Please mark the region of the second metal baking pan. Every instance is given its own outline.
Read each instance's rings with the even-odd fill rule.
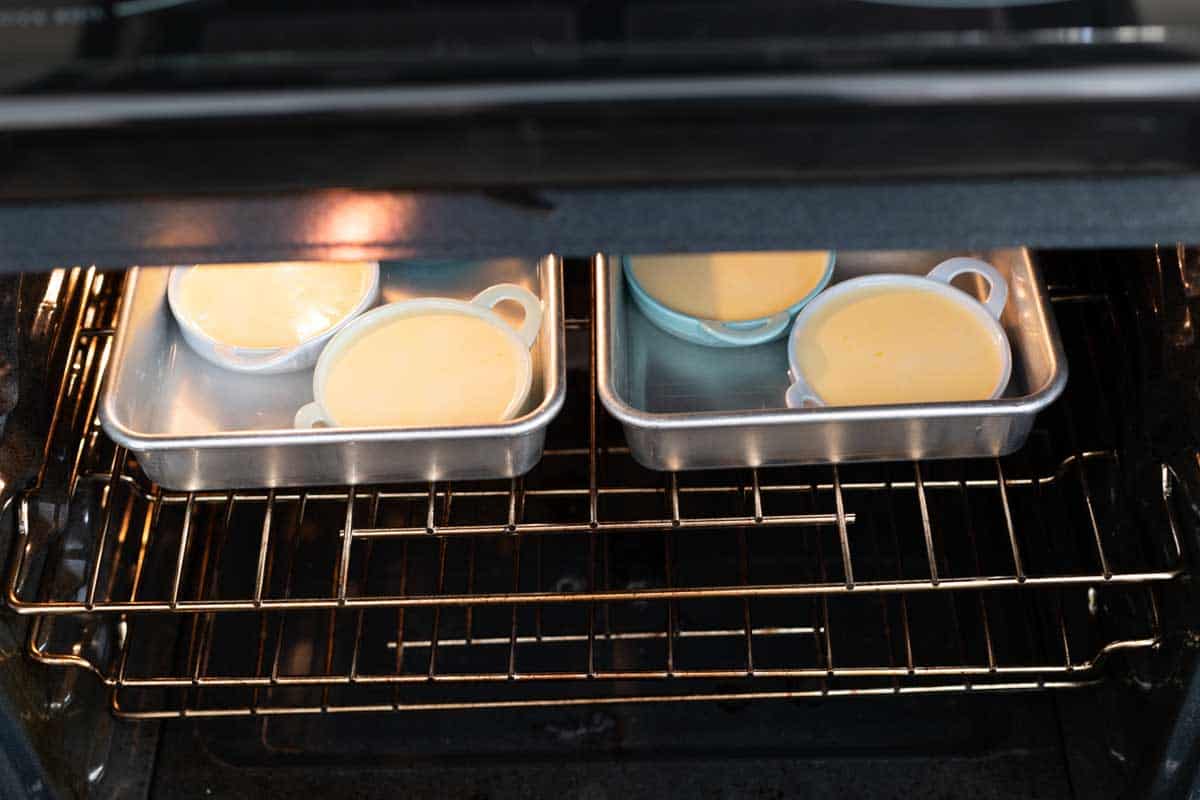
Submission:
[[[927,459],[1006,455],[1023,445],[1037,414],[1062,393],[1068,377],[1065,356],[1043,283],[1027,249],[1007,249],[975,254],[996,266],[1009,282],[1010,298],[1001,321],[1013,349],[1013,375],[1006,394],[998,400],[847,408],[788,409],[783,398],[788,385],[786,339],[749,348],[716,349],[688,343],[656,328],[631,301],[623,279],[620,256],[595,257],[598,393],[607,410],[622,423],[633,456],[646,467],[662,470]],[[833,283],[866,274],[889,272],[922,275],[952,253],[902,251],[870,252],[839,252]]]
[[[512,477],[530,470],[542,455],[546,426],[561,408],[565,397],[560,260],[552,255],[541,260],[503,259],[473,262],[400,262],[381,265],[381,303],[431,295],[465,299],[496,283],[516,283],[538,294],[544,303],[543,326],[532,351],[534,379],[525,411],[511,422],[482,426],[394,429],[292,429],[294,411],[312,398],[312,370],[270,376],[238,374],[212,365],[193,352],[183,340],[166,302],[167,268],[130,269],[101,412],[102,427],[116,442],[134,452],[148,477],[167,488],[188,490]]]

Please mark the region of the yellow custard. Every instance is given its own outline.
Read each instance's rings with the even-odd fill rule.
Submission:
[[[499,422],[517,390],[521,367],[521,354],[516,343],[493,325],[466,314],[440,313],[394,319],[359,337],[335,358],[325,377],[323,405],[337,425],[350,427],[463,425]]]
[[[938,293],[902,287],[865,289],[834,301],[808,319],[795,340],[796,363],[812,390],[830,406],[981,400],[990,398],[1003,374],[1003,355],[991,332],[969,309]]]
[[[341,321],[359,304],[368,288],[374,271],[374,265],[368,263],[284,262],[264,264],[216,264],[195,266],[181,279],[179,290],[180,311],[212,339],[226,345],[261,348],[292,346],[321,334]]]
[[[800,251],[796,252],[734,252],[681,255],[644,255],[630,257],[630,267],[639,285],[652,297],[670,309],[701,319],[732,321],[759,319],[781,312],[803,299],[815,289],[825,274],[829,257],[828,251]]]

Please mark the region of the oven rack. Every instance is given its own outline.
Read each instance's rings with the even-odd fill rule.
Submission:
[[[375,609],[251,614],[139,615],[117,621],[110,617],[46,617],[29,638],[31,651],[42,663],[90,669],[112,690],[112,711],[124,717],[226,716],[358,711],[570,705],[615,702],[989,691],[1078,687],[1098,682],[1106,662],[1124,652],[1152,648],[1159,640],[1157,602],[1149,586],[1058,593],[1050,598],[1042,589],[1003,593],[973,592],[926,598],[875,595],[852,607],[833,599],[764,609],[738,599],[721,608],[694,609],[686,603],[610,604],[540,610],[540,614],[511,611],[472,622],[456,610]],[[1093,619],[1111,612],[1141,617],[1142,623]]]
[[[105,438],[94,418],[122,276],[76,270],[61,284],[82,294],[83,303],[62,298],[72,342],[47,439],[47,467],[13,506],[17,543],[6,581],[10,608],[32,617],[28,652],[42,662],[88,668],[113,688],[113,711],[123,716],[219,715],[888,693],[1033,689],[1081,685],[1101,678],[1103,664],[1117,653],[1153,647],[1160,639],[1159,587],[1182,573],[1174,478],[1165,466],[1129,472],[1118,446],[1122,375],[1098,368],[1097,341],[1120,342],[1118,319],[1105,293],[1057,286],[1053,301],[1067,345],[1073,380],[1021,452],[1005,459],[659,474],[637,466],[597,401],[586,269],[568,270],[568,406],[549,431],[546,458],[529,476],[511,481],[297,490],[177,493],[151,485],[128,454]]]

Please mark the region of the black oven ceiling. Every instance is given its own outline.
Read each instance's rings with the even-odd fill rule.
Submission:
[[[303,212],[331,189],[377,193],[449,211],[422,213],[423,228],[373,241],[381,254],[475,255],[485,241],[489,252],[540,252],[549,248],[798,246],[1105,245],[1200,238],[1200,217],[1190,209],[1200,171],[1200,4],[1164,0],[1037,3],[724,2],[348,3],[122,0],[110,3],[10,2],[0,5],[0,256],[6,268],[79,260],[128,263],[157,252],[153,220],[178,219],[198,204],[254,208],[271,219],[244,242],[236,224],[179,256],[286,257],[313,250],[301,228]]]

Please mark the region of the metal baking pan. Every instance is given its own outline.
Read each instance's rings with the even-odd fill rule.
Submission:
[[[1041,278],[1027,249],[1007,249],[975,254],[996,266],[1010,282],[1009,302],[1001,320],[1013,348],[1013,376],[1004,397],[987,401],[843,408],[788,409],[783,396],[788,386],[786,338],[756,347],[719,349],[687,343],[656,328],[635,306],[624,283],[619,256],[597,255],[593,263],[596,289],[598,393],[606,409],[622,423],[634,458],[647,467],[662,470],[927,459],[1003,455],[1020,448],[1030,432],[1037,414],[1059,396],[1067,382],[1067,367],[1060,338]],[[942,260],[957,253],[899,251],[838,253],[833,283],[866,274],[888,272],[923,275]],[[983,297],[984,286],[967,284],[968,289]]]
[[[188,490],[512,477],[530,470],[541,457],[547,423],[561,410],[565,395],[560,260],[552,255],[540,260],[504,259],[473,262],[401,262],[381,264],[381,303],[428,295],[469,299],[485,287],[504,282],[519,284],[540,295],[545,307],[543,326],[533,350],[534,381],[525,412],[510,422],[484,426],[393,429],[293,429],[292,420],[297,408],[312,399],[312,370],[269,376],[238,374],[209,364],[193,352],[184,341],[167,305],[167,268],[132,268],[127,280],[108,380],[101,406],[101,423],[110,437],[136,454],[147,475],[165,488]]]

